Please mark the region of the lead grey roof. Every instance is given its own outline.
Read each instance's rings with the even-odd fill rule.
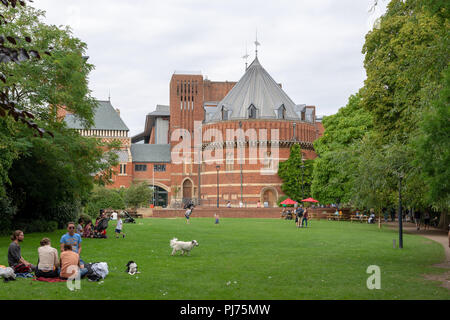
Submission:
[[[248,109],[253,104],[257,109],[257,119],[278,119],[277,111],[283,104],[286,110],[286,115],[285,119],[293,119],[297,120],[300,118],[295,111],[296,105],[261,65],[257,57],[251,64],[244,75],[240,80],[218,105],[218,109],[210,119],[210,121],[218,121],[222,120],[222,106],[228,110],[228,120],[244,119],[248,119]]]
[[[94,116],[94,125],[90,128],[85,128],[82,123],[75,115],[71,114],[66,114],[65,121],[68,127],[74,129],[106,130],[110,130],[129,131],[129,128],[125,124],[117,112],[112,105],[110,101],[97,101],[98,105],[95,111]]]
[[[133,163],[139,162],[148,163],[171,163],[171,149],[169,144],[132,144],[131,149],[132,159]]]
[[[165,105],[157,105],[156,108],[156,110],[148,114],[148,115],[153,116],[170,116],[170,107]]]

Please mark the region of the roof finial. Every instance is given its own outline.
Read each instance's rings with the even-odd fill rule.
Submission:
[[[109,89],[109,94],[108,99],[110,103],[111,101],[111,92]]]
[[[246,45],[246,54],[241,58],[245,59],[245,71],[247,71],[248,67],[248,60],[247,60],[249,56],[248,53],[247,46],[247,42]]]
[[[256,49],[255,51],[256,55],[256,59],[258,56],[258,46],[262,45],[258,42],[257,35],[257,29],[256,31],[256,41],[254,42],[255,44]]]

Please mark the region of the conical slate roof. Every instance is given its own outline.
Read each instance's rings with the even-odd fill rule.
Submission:
[[[210,117],[209,122],[215,121],[228,120],[249,119],[249,109],[252,105],[257,108],[256,115],[256,119],[281,119],[278,111],[283,104],[285,109],[284,119],[294,119],[298,121],[299,117],[295,111],[295,104],[269,74],[261,65],[257,56],[251,65],[250,65],[241,79],[217,106],[217,111]],[[223,116],[222,108],[226,109],[227,117]]]

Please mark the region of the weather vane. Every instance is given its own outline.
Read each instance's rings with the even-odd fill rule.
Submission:
[[[258,46],[262,45],[258,42],[257,35],[257,29],[256,31],[256,41],[253,43],[255,43],[256,51],[255,49],[256,55],[256,59],[258,56]]]
[[[246,45],[246,54],[241,58],[245,60],[245,70],[247,70],[248,66],[248,59],[249,57],[247,47],[247,42]]]

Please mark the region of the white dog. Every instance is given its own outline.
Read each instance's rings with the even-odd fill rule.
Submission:
[[[182,251],[182,254],[183,256],[186,251],[189,256],[190,252],[194,246],[199,246],[198,242],[195,240],[193,240],[189,242],[178,241],[178,240],[179,239],[175,238],[170,241],[170,245],[173,249],[172,253],[172,257],[177,251]]]
[[[5,282],[16,279],[16,274],[15,274],[13,269],[9,267],[5,268],[0,267],[0,278],[2,278],[3,277]]]

